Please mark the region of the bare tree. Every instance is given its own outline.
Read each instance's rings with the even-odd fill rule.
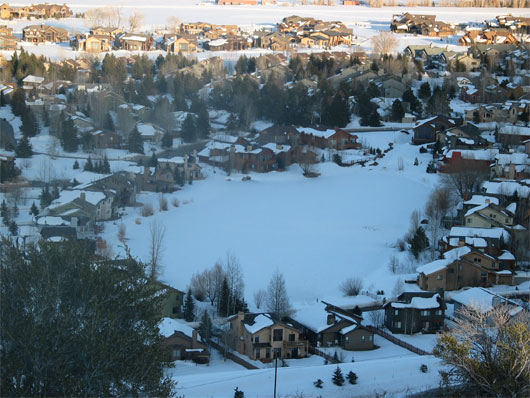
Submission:
[[[127,138],[135,126],[136,122],[129,109],[119,107],[117,111],[117,121],[118,127],[123,137]]]
[[[254,304],[256,305],[257,309],[261,309],[261,308],[265,301],[267,293],[264,289],[260,289],[256,291],[255,291],[253,296],[254,300]]]
[[[450,164],[443,169],[444,173],[442,177],[442,180],[445,185],[450,188],[456,190],[462,199],[466,199],[472,192],[478,189],[484,180],[488,177],[489,169],[475,165],[475,162],[466,162],[462,161],[460,162]]]
[[[166,232],[166,228],[164,224],[160,221],[158,219],[154,219],[150,225],[150,247],[149,251],[150,255],[150,278],[154,280],[160,275],[161,269],[161,261],[164,249],[164,241]]]
[[[379,328],[384,326],[384,310],[375,310],[369,312],[369,317],[372,324],[374,326]]]
[[[222,262],[223,266],[224,274],[225,275],[230,293],[235,298],[242,300],[244,295],[244,287],[243,274],[240,262],[236,255],[233,253],[228,252],[225,257],[224,261]],[[231,313],[235,313],[236,300],[229,300],[232,304],[233,308],[230,309]]]
[[[450,199],[451,193],[447,187],[439,187],[432,192],[426,204],[425,213],[429,222],[428,227],[432,244],[431,245],[431,254],[432,260],[434,260],[438,241],[440,237],[440,231],[442,227],[442,222],[450,207]]]
[[[318,168],[316,164],[308,162],[299,162],[299,165],[303,172],[303,175],[307,177],[315,177],[319,175],[318,172]]]
[[[394,53],[398,45],[398,40],[395,35],[391,32],[387,31],[382,31],[377,35],[372,38],[372,43],[374,48],[373,53],[381,55],[390,54]]]
[[[117,235],[118,239],[121,243],[125,243],[126,237],[126,226],[123,222],[121,223],[120,223]]]
[[[357,277],[352,277],[343,281],[340,285],[340,289],[342,293],[346,296],[357,296],[360,292],[362,288],[363,284],[362,279],[361,279]]]
[[[439,338],[434,350],[434,354],[443,360],[453,368],[446,376],[446,382],[467,388],[467,392],[477,396],[514,397],[530,396],[530,328],[530,319],[528,311],[520,311],[515,317],[511,316],[510,308],[506,305],[500,305],[490,311],[485,312],[477,308],[464,308],[459,314],[454,326],[451,331],[443,333]]]
[[[160,194],[158,200],[159,198],[159,210],[162,211],[167,211],[168,209],[168,199],[162,194]]]
[[[169,16],[166,20],[166,29],[172,33],[177,33],[180,31],[180,27],[179,26],[181,22],[179,18],[175,16]]]
[[[191,289],[194,296],[199,300],[209,299],[211,305],[216,304],[219,298],[225,274],[222,266],[220,263],[216,263],[213,267],[202,272],[194,274],[191,281]]]
[[[281,317],[285,316],[289,314],[291,310],[290,301],[288,296],[284,277],[282,273],[277,269],[276,269],[269,283],[267,290],[266,302],[266,306],[267,310],[277,316]]]
[[[136,31],[140,28],[142,24],[144,19],[144,15],[138,10],[134,10],[132,15],[130,16],[128,21],[129,23],[129,28],[131,32],[135,32]]]

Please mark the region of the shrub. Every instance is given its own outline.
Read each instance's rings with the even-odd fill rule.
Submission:
[[[177,206],[178,208],[180,204],[178,199],[174,197],[173,197],[171,201],[172,205],[177,208]]]
[[[160,211],[167,211],[168,209],[168,201],[166,197],[162,194],[160,194],[159,199],[159,207]]]
[[[318,380],[313,383],[316,388],[323,388],[323,381],[320,379],[316,379]]]
[[[420,367],[420,369],[422,373],[426,373],[428,372],[428,368],[427,365],[423,364]]]
[[[154,213],[154,209],[152,205],[153,204],[147,203],[142,206],[141,215],[144,217],[148,217],[153,215]]]
[[[419,150],[420,153],[423,154],[428,152],[426,148],[422,146],[421,146]]]
[[[359,278],[348,278],[341,283],[340,288],[340,289],[345,296],[356,296],[360,293],[363,284],[361,279]]]
[[[333,375],[332,380],[334,384],[338,386],[342,386],[343,385],[345,380],[342,372],[339,366],[338,365],[333,373]]]
[[[350,384],[357,384],[357,381],[358,377],[355,372],[350,371],[347,376],[348,380]]]

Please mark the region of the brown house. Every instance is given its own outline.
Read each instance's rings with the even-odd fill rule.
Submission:
[[[444,253],[444,258],[424,265],[417,268],[419,274],[417,282],[419,287],[423,290],[431,291],[446,290],[456,290],[466,287],[489,286],[495,284],[501,284],[514,285],[514,274],[513,269],[505,269],[506,264],[494,257],[485,253],[472,249],[468,246],[464,246]]]
[[[207,346],[197,332],[197,331],[186,325],[181,321],[169,318],[164,318],[159,325],[160,332],[165,338],[162,343],[167,351],[169,361],[182,360],[191,360],[196,363],[201,364],[209,363],[210,358],[210,354]]]
[[[178,35],[167,38],[166,45],[166,49],[168,53],[174,53],[191,54],[196,53],[198,49],[198,45],[196,39],[189,35],[185,36]]]
[[[232,348],[241,354],[248,356],[251,360],[260,360],[263,362],[269,362],[276,357],[281,359],[290,358],[300,358],[308,356],[309,341],[303,338],[301,332],[296,328],[287,324],[274,319],[270,314],[262,313],[249,313],[237,312],[239,313],[229,318],[229,330],[230,344]]]
[[[130,51],[149,51],[154,49],[154,40],[152,36],[144,34],[136,33],[123,34],[119,39],[120,45],[122,49]]]
[[[0,25],[0,50],[15,50],[17,46],[17,42],[18,40],[13,34],[13,30],[5,25]]]
[[[23,30],[23,40],[29,42],[37,43],[52,42],[68,42],[69,40],[68,32],[62,28],[45,25],[32,25],[26,26]]]
[[[318,129],[308,128],[300,128],[300,143],[314,147],[317,147],[322,149],[327,148],[340,150],[351,149],[356,149],[361,147],[361,144],[357,142],[358,137],[342,129],[326,129],[322,128]]]

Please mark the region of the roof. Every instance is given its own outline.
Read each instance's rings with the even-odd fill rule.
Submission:
[[[499,203],[499,199],[495,197],[483,195],[473,195],[470,199],[464,202],[465,205],[469,205],[478,206],[489,203],[492,203],[498,205]]]
[[[454,261],[453,260],[445,259],[439,259],[441,260],[436,260],[432,262],[421,266],[416,268],[417,273],[422,273],[426,275],[427,275],[440,271],[444,269],[450,264]]]
[[[85,195],[85,201],[95,206],[100,202],[106,198],[105,194],[101,192],[88,191],[74,190],[62,190],[60,194],[59,198],[55,199],[49,207],[51,209],[53,209],[80,198],[82,193],[86,194]]]
[[[323,131],[311,128],[298,128],[299,131],[306,134],[310,134],[317,137],[328,138],[334,134],[336,133],[336,131],[332,129],[328,129]]]
[[[158,326],[160,330],[160,334],[165,337],[169,337],[176,332],[180,332],[188,337],[192,338],[194,329],[187,325],[181,320],[169,318],[163,318],[160,322]],[[203,340],[199,335],[198,338],[199,340]]]
[[[497,294],[490,290],[480,287],[474,287],[452,296],[452,300],[462,305],[476,309],[483,313],[489,312],[499,304],[505,302],[512,305],[518,306],[516,303]]]
[[[499,239],[504,238],[507,243],[511,239],[507,231],[502,228],[481,228],[459,227],[452,227],[449,234],[450,237],[469,237],[488,238]]]
[[[403,308],[409,308],[422,310],[423,309],[431,309],[440,308],[440,301],[439,303],[440,295],[435,293],[432,297],[412,297],[410,303],[396,302],[392,302],[391,305],[394,308],[402,309]]]
[[[267,314],[250,314],[246,313],[243,321],[245,329],[251,334],[254,334],[265,328],[269,327],[275,324],[275,320],[272,320],[271,316]]]

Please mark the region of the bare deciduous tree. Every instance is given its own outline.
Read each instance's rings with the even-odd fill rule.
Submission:
[[[361,279],[357,277],[352,277],[343,281],[340,285],[340,289],[342,293],[346,296],[357,296],[360,292],[362,288],[363,284],[362,279]]]
[[[426,204],[425,213],[429,222],[428,227],[428,231],[430,232],[431,246],[431,255],[433,261],[436,256],[436,250],[438,241],[440,237],[440,231],[442,228],[442,222],[450,207],[450,200],[451,194],[447,187],[439,187],[432,192]]]
[[[229,290],[235,299],[243,300],[244,291],[244,287],[243,274],[240,262],[236,255],[233,253],[228,252],[225,257],[222,263],[224,272],[228,285]],[[230,309],[231,313],[235,313],[236,300],[229,300],[232,304],[233,308]]]
[[[121,223],[120,223],[117,235],[118,239],[121,243],[125,243],[126,237],[126,226],[123,222]]]
[[[378,328],[383,327],[384,323],[384,310],[376,310],[374,311],[370,311],[369,313],[369,317],[371,322],[373,326],[378,327]]]
[[[266,298],[266,292],[264,289],[260,289],[256,291],[255,291],[253,295],[254,301],[255,306],[256,304],[257,309],[261,309],[262,305],[263,305]]]
[[[500,305],[487,313],[477,308],[464,308],[458,315],[454,328],[440,335],[433,353],[452,367],[452,371],[448,373],[446,379],[448,383],[466,387],[478,395],[482,396],[481,392],[487,396],[504,397],[530,396],[530,327],[530,319],[528,311],[522,310],[515,317],[511,317],[510,308],[505,305]]]
[[[138,10],[134,10],[134,11],[128,20],[129,24],[129,28],[131,32],[135,32],[136,31],[140,28],[142,24],[144,19],[144,15]]]
[[[199,300],[209,299],[211,305],[216,304],[219,298],[225,273],[221,264],[217,262],[213,267],[202,272],[194,274],[191,281],[191,289],[194,296]]]
[[[442,181],[448,188],[456,190],[462,199],[467,199],[468,195],[479,188],[482,183],[488,176],[489,170],[476,165],[472,162],[459,162],[448,165],[444,169],[444,173],[442,177]]]
[[[167,211],[168,209],[168,199],[162,194],[160,194],[159,197],[159,210],[162,211]]]
[[[277,269],[272,276],[267,289],[266,303],[266,307],[268,311],[280,317],[285,316],[289,314],[291,310],[290,301],[288,296],[284,277],[282,273]]]
[[[374,53],[381,55],[390,54],[394,53],[398,45],[398,40],[395,35],[391,32],[387,31],[382,31],[377,35],[372,38],[372,42],[374,49]]]
[[[161,261],[164,249],[164,242],[166,231],[166,227],[162,222],[156,219],[151,222],[150,227],[150,246],[149,250],[150,256],[150,278],[154,280],[160,275],[161,269]]]

